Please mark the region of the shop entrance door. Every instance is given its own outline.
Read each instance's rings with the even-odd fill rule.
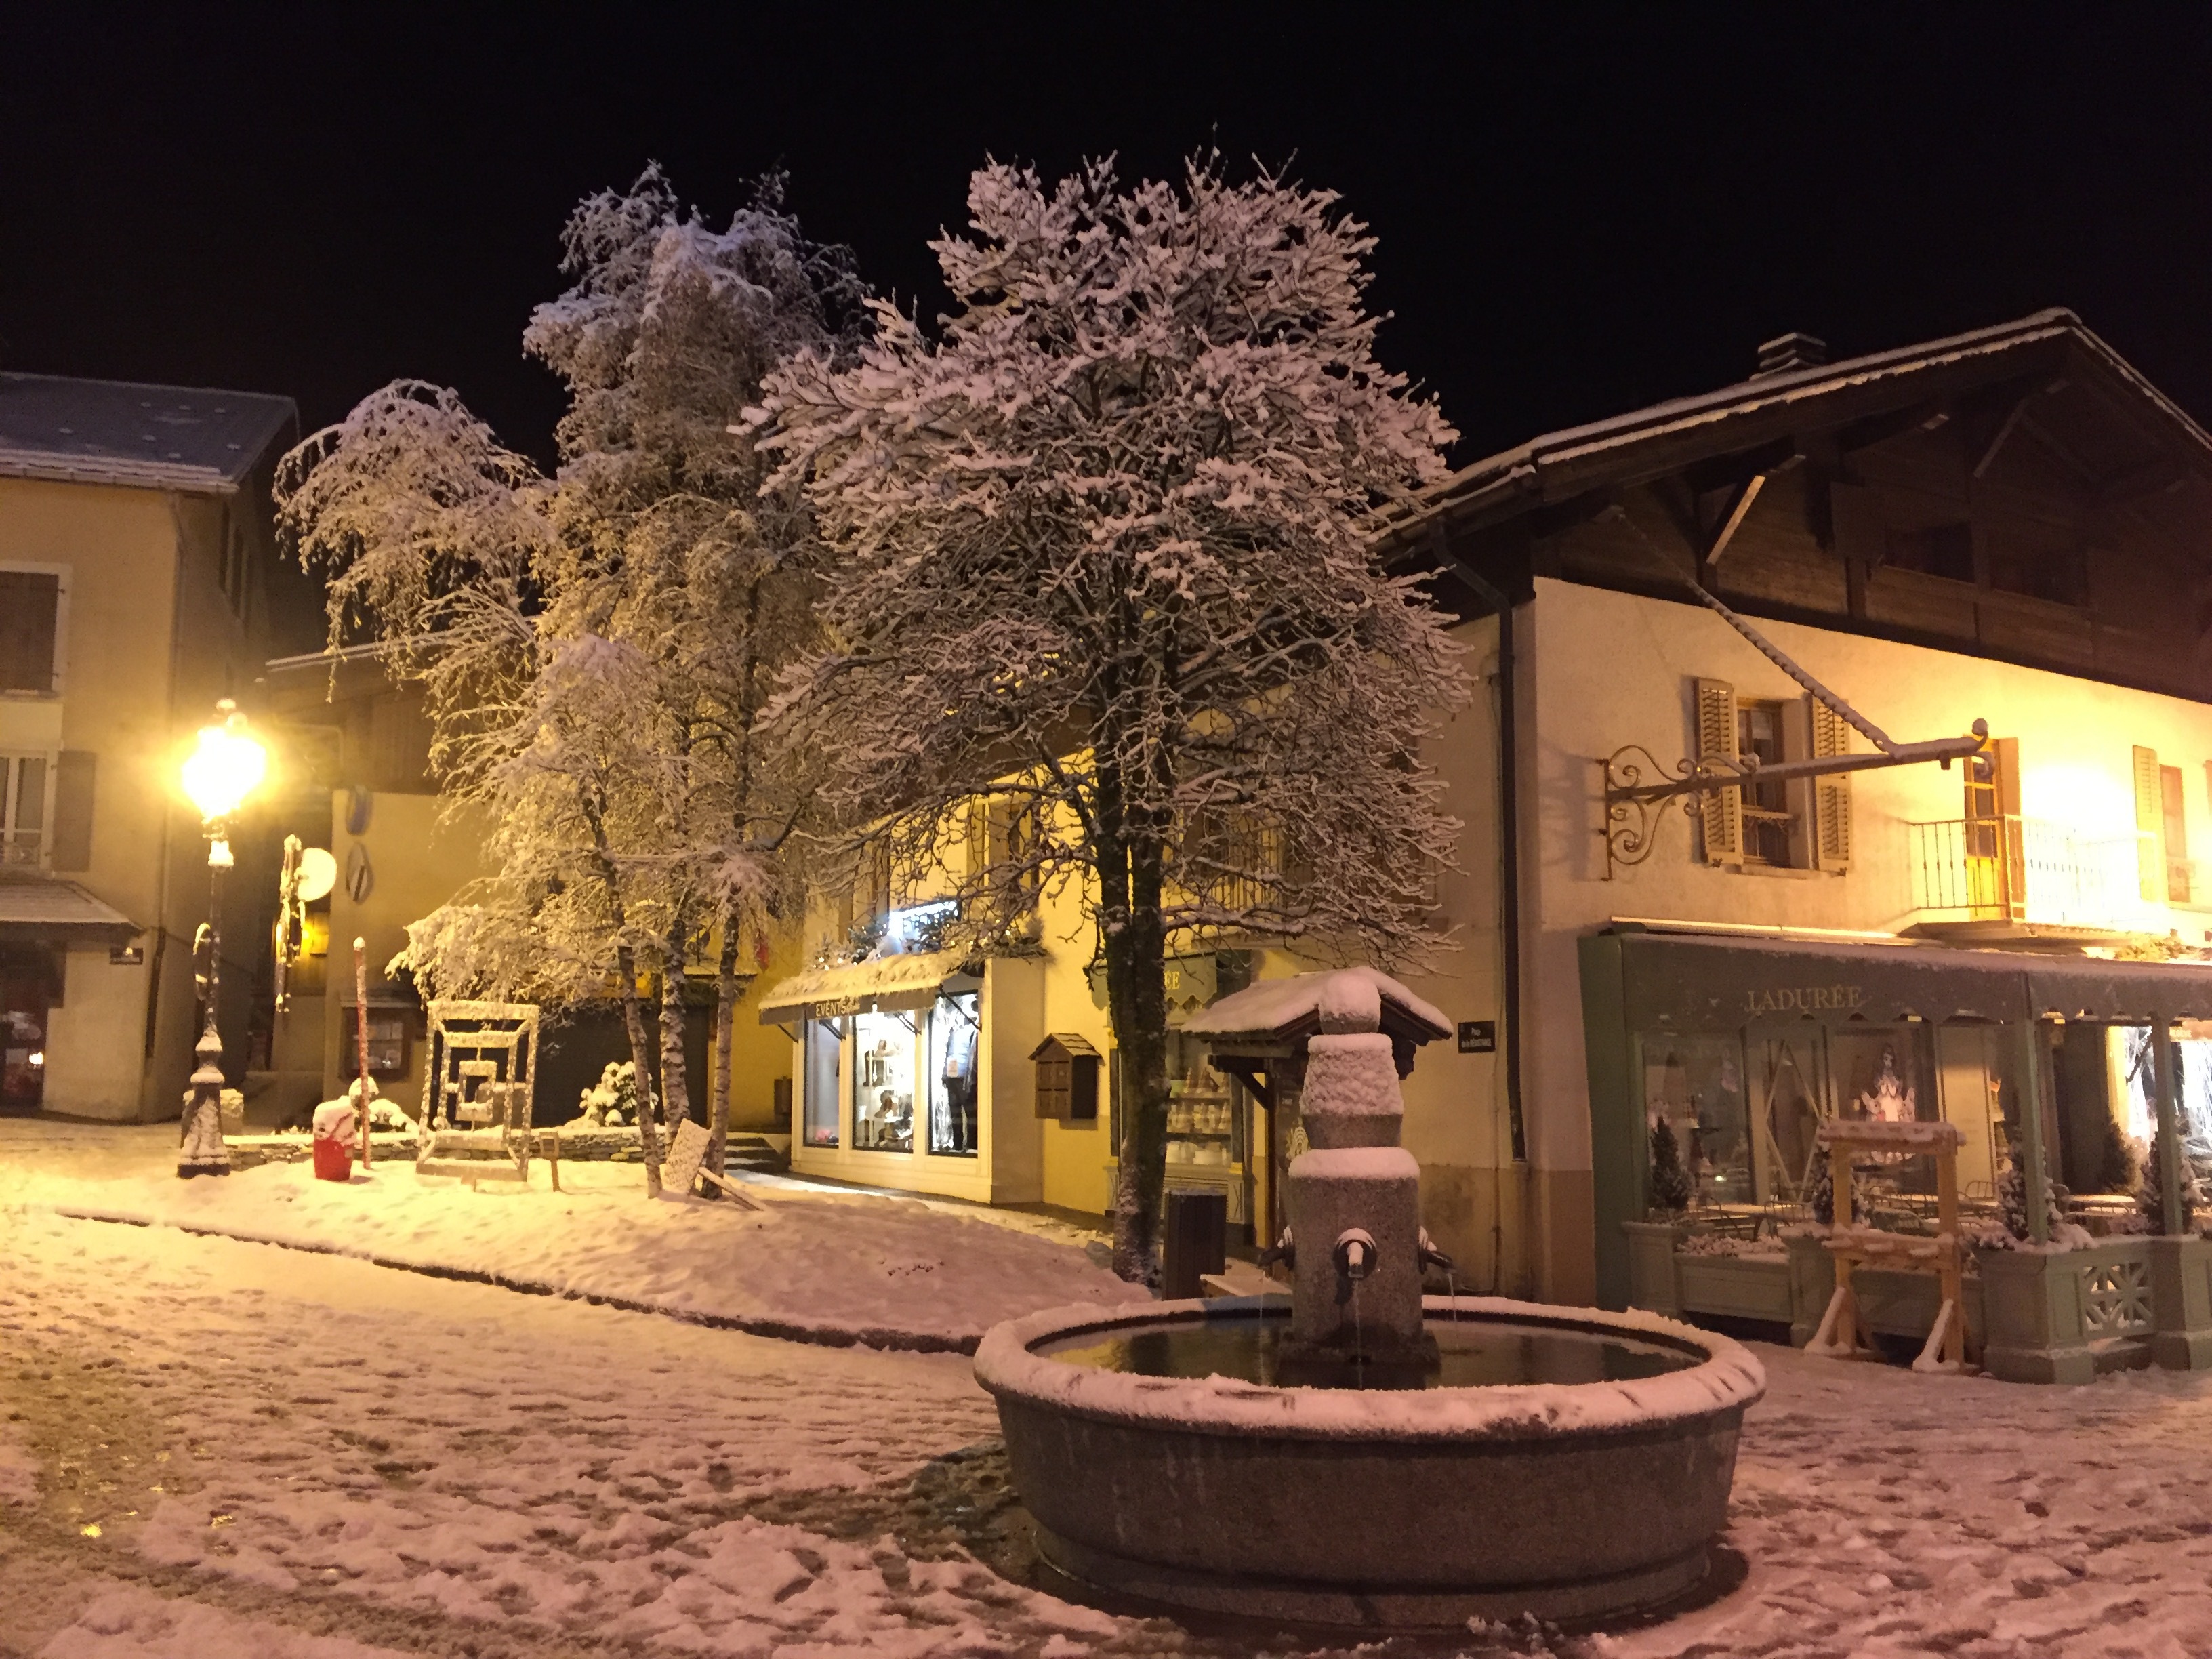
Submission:
[[[49,1006],[46,976],[0,966],[0,1113],[35,1113],[42,1108],[46,1033]]]

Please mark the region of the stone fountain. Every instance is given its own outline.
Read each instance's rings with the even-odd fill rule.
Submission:
[[[1425,1269],[1446,1266],[1419,1224],[1419,1164],[1398,1142],[1413,1042],[1448,1030],[1440,1015],[1382,975],[1357,969],[1258,983],[1206,1011],[1202,1030],[1222,1048],[1273,1054],[1278,1079],[1297,1079],[1308,1149],[1291,1162],[1285,1183],[1289,1224],[1271,1255],[1291,1267],[1291,1296],[1050,1310],[993,1328],[977,1351],[975,1372],[999,1407],[1013,1479],[1036,1523],[1040,1555],[1064,1579],[1141,1601],[1273,1620],[1380,1629],[1452,1628],[1472,1618],[1589,1619],[1665,1602],[1705,1576],[1709,1540],[1724,1521],[1741,1413],[1765,1389],[1759,1364],[1734,1341],[1656,1316],[1422,1293]]]

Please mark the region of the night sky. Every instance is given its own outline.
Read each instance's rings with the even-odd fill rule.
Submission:
[[[1544,430],[1739,378],[1762,337],[1801,327],[1849,355],[2067,304],[2197,416],[2212,420],[2212,9],[1847,9],[1502,8],[785,7],[776,26],[731,5],[699,16],[634,4],[592,11],[449,5],[437,10],[170,8],[156,15],[44,6],[11,15],[0,64],[0,368],[287,392],[313,425],[401,374],[453,384],[515,445],[546,455],[557,389],[518,347],[529,307],[558,291],[557,234],[574,199],[659,159],[686,199],[726,216],[765,167],[789,168],[792,205],[817,239],[849,240],[874,284],[933,316],[945,304],[924,238],[962,216],[965,174],[988,153],[1062,171],[1088,155],[1117,151],[1127,174],[1157,173],[1209,142],[1334,188],[1376,229],[1384,357],[1438,392],[1468,460]]]

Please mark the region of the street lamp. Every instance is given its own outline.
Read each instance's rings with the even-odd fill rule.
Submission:
[[[248,733],[245,717],[228,697],[216,703],[218,722],[199,730],[196,749],[181,767],[183,788],[202,816],[208,842],[210,882],[210,919],[203,930],[207,942],[204,1028],[195,1046],[197,1064],[185,1099],[178,1176],[227,1175],[231,1169],[222,1134],[222,1044],[218,1028],[221,903],[224,875],[234,864],[228,840],[229,820],[266,775],[266,750]]]

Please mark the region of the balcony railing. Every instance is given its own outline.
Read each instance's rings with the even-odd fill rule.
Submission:
[[[0,830],[0,868],[36,868],[42,862],[43,833],[37,830]]]
[[[2014,920],[2031,923],[2128,930],[2143,926],[2145,908],[2140,894],[2138,836],[2089,837],[2059,824],[2023,817],[1937,821],[1907,824],[1914,908],[1937,920]]]

